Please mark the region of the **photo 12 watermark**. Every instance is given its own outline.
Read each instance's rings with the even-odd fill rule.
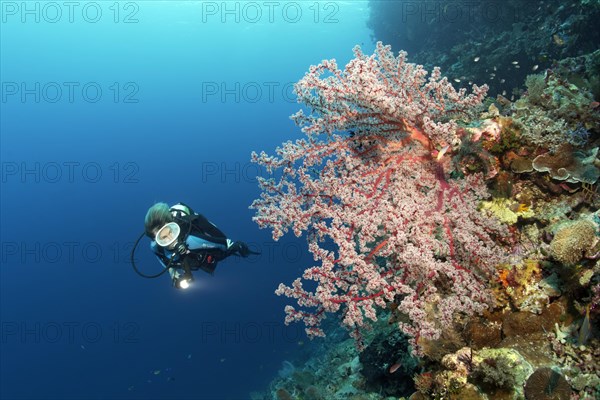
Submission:
[[[199,179],[202,184],[210,183],[231,184],[247,183],[258,184],[258,177],[265,176],[266,172],[262,166],[256,163],[249,162],[203,161],[200,165],[200,174]]]
[[[83,265],[96,265],[101,263],[105,265],[131,265],[131,259],[134,241],[100,243],[102,242],[69,240],[61,241],[41,241],[5,240],[0,243],[0,261],[6,268],[27,266],[32,267],[38,265],[53,265],[81,267]],[[300,262],[309,257],[306,244],[296,241],[278,241],[266,240],[264,241],[245,241],[252,253],[246,257],[229,257],[222,263],[265,263],[270,264],[281,263],[292,264]],[[140,256],[144,258],[143,266],[147,269],[160,268],[161,264],[149,249],[145,255],[143,249],[138,248],[134,258],[135,264],[140,264]]]
[[[282,178],[284,171],[280,169],[275,169],[270,171],[264,166],[255,162],[249,161],[244,162],[232,161],[222,161],[206,160],[201,162],[198,168],[198,179],[200,183],[205,184],[209,183],[232,184],[248,183],[249,184],[258,185],[261,179],[273,179],[277,181]]]
[[[493,23],[498,22],[504,22],[509,23],[516,22],[518,11],[515,7],[504,1],[499,1],[493,0],[489,1],[475,0],[456,1],[436,0],[396,0],[391,2],[397,6],[395,11],[398,15],[398,23],[418,23],[429,24],[433,23],[456,24],[471,24],[475,22]]]
[[[55,24],[62,23],[75,24],[79,23],[96,24],[103,22],[119,24],[134,24],[139,23],[140,9],[140,2],[124,1],[87,1],[83,2],[77,1],[1,1],[0,6],[1,20],[3,24]]]
[[[140,182],[139,172],[140,168],[136,162],[130,161],[101,162],[91,161],[2,161],[0,165],[0,183],[5,184],[14,183],[27,184],[97,184],[102,182],[116,184],[136,184]]]
[[[268,23],[284,23],[295,24],[303,22],[318,24],[334,24],[339,23],[340,13],[340,6],[338,2],[328,1],[201,1],[201,23],[245,23],[249,24]]]
[[[20,103],[36,104],[43,103],[52,104],[56,103],[63,104],[86,103],[90,104],[101,103],[136,104],[140,102],[139,95],[140,87],[135,81],[122,82],[114,81],[105,83],[92,81],[83,82],[79,81],[51,81],[47,82],[33,81],[3,81],[0,86],[0,99],[3,104]]]
[[[268,241],[245,241],[252,253],[246,257],[230,257],[224,262],[230,262],[238,264],[279,264],[283,263],[288,264],[295,264],[304,261],[312,261],[312,255],[310,255],[307,244],[299,241],[286,241],[282,240],[276,241],[270,240]]]
[[[195,333],[201,344],[210,344],[214,345],[231,344],[256,344],[261,343],[272,344],[284,342],[285,343],[296,343],[301,342],[307,338],[302,327],[297,324],[287,326],[281,321],[224,321],[202,321],[199,327],[199,331]]]
[[[262,82],[256,81],[241,82],[209,81],[201,83],[201,101],[203,104],[208,103],[251,103],[266,103],[271,104],[284,102],[287,103],[297,103],[297,98],[294,89],[295,82],[286,82],[266,81]]]
[[[36,265],[59,264],[63,266],[79,266],[89,264],[127,264],[131,264],[131,253],[134,243],[133,241],[122,242],[102,243],[91,241],[28,241],[9,240],[0,242],[0,261],[5,267],[24,266],[31,267]]]
[[[5,320],[0,323],[0,343],[9,345],[56,344],[77,344],[81,345],[108,342],[114,344],[129,344],[138,343],[140,339],[140,327],[138,323],[131,321],[125,322],[117,321],[105,323],[90,321],[39,321]]]

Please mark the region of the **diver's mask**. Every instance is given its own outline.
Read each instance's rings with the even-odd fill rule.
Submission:
[[[178,241],[181,232],[181,228],[177,223],[173,222],[169,222],[157,231],[155,238],[156,243],[160,246],[167,249],[175,251],[181,254],[184,254],[186,250],[185,245],[183,242]]]

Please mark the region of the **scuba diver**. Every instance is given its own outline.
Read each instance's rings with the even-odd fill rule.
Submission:
[[[181,289],[187,289],[193,280],[192,271],[202,270],[212,275],[217,266],[218,262],[232,255],[246,257],[252,254],[261,254],[250,250],[247,244],[239,241],[232,241],[219,229],[202,215],[194,212],[191,208],[182,202],[170,207],[165,203],[160,202],[153,205],[148,211],[145,217],[145,230],[135,244],[131,254],[131,260],[133,268],[139,275],[149,278],[155,278],[168,271],[171,277],[174,287]],[[145,275],[138,270],[134,261],[134,252],[139,242],[145,234],[152,239],[151,248],[165,269],[156,275]]]

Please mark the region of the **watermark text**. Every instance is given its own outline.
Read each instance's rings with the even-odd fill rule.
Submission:
[[[201,11],[202,23],[216,22],[225,23],[271,23],[282,22],[294,24],[305,21],[317,24],[334,24],[339,22],[339,16],[340,8],[338,3],[330,1],[325,2],[311,1],[313,2],[285,1],[203,1]]]
[[[91,161],[86,162],[76,161],[51,161],[47,162],[29,161],[2,161],[0,165],[0,182],[5,183],[44,183],[48,184],[63,183],[73,184],[78,183],[95,184],[104,181],[117,184],[134,184],[139,183],[139,165],[133,161],[115,162],[108,164]]]
[[[95,24],[105,20],[114,23],[134,24],[139,22],[139,6],[137,2],[97,1],[86,2],[74,1],[1,1],[0,10],[2,23],[34,23],[38,24],[45,23],[49,24],[64,23],[86,23]]]
[[[134,322],[113,322],[108,324],[90,321],[83,322],[71,321],[18,321],[1,321],[0,326],[0,343],[5,344],[40,344],[44,343],[81,344],[98,343],[102,341],[108,341],[115,344],[139,343],[140,326]]]

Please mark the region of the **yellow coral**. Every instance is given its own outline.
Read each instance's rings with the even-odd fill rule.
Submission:
[[[508,199],[502,198],[498,198],[491,201],[483,201],[481,204],[481,210],[487,210],[502,222],[512,225],[516,223],[519,217],[528,218],[533,217],[534,213],[529,207],[524,204],[518,204],[515,208],[515,203]]]

